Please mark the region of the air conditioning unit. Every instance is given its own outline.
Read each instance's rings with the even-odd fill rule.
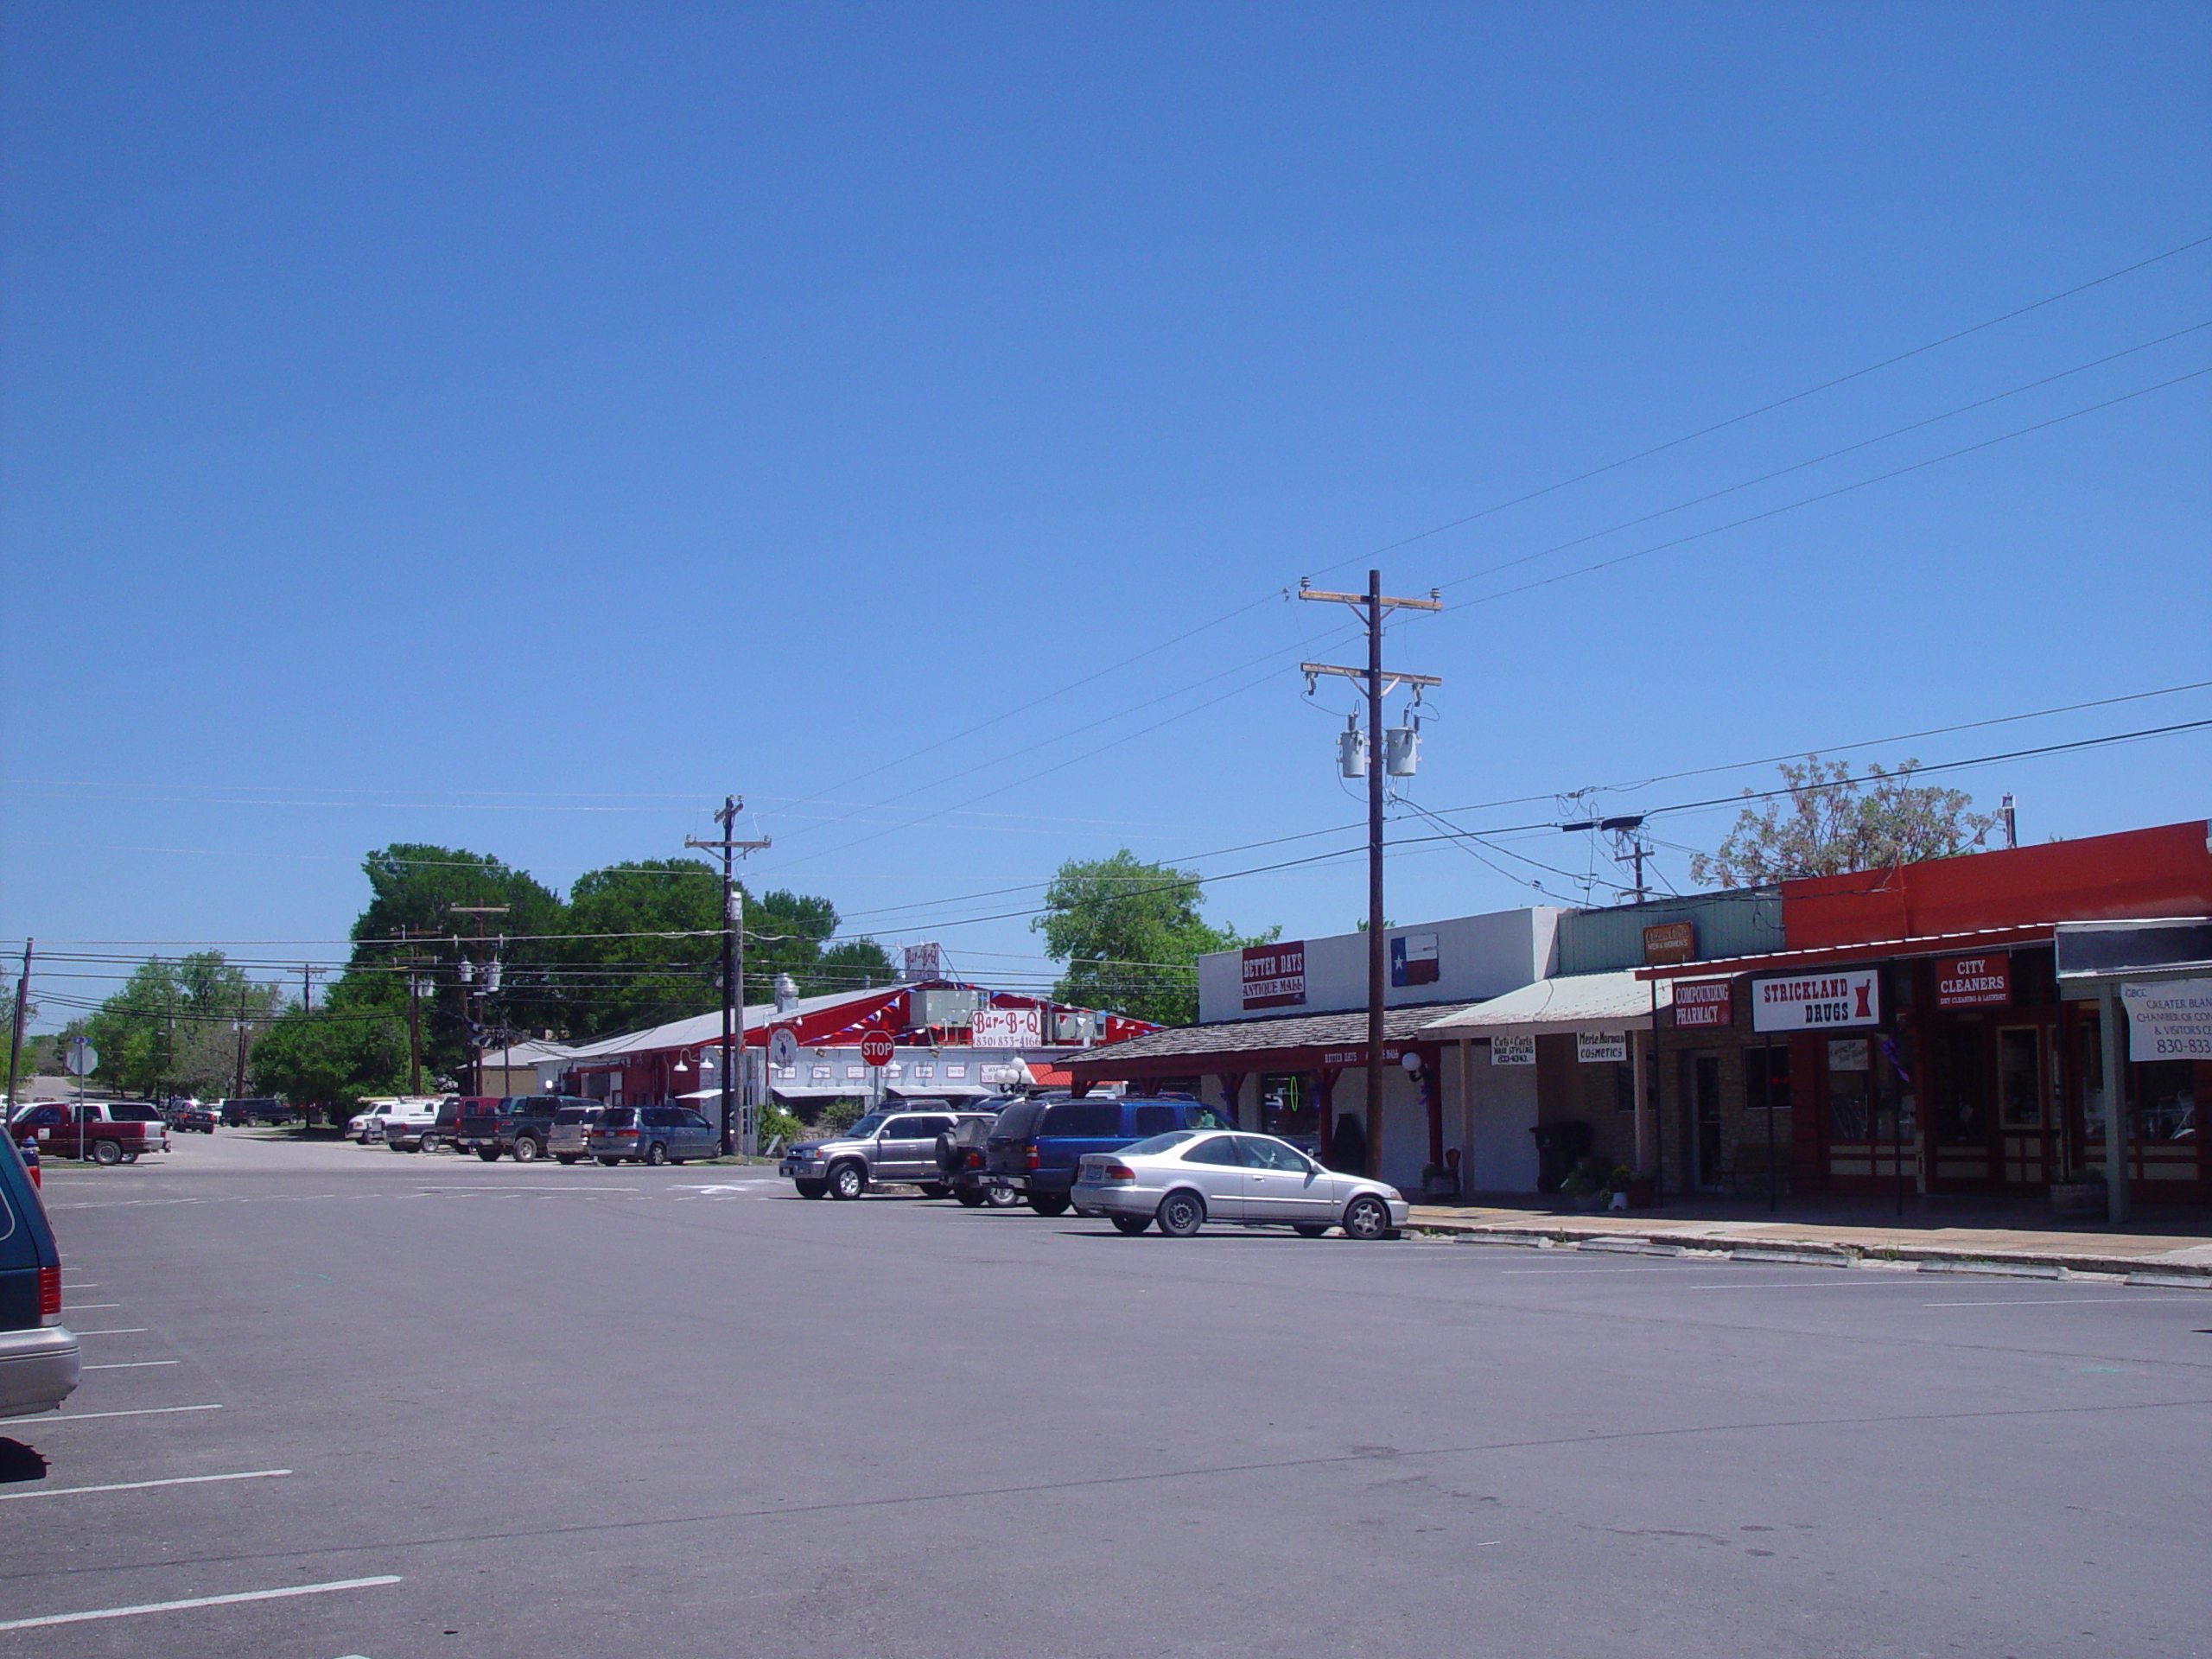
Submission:
[[[1086,1010],[1056,1010],[1050,1016],[1050,1041],[1058,1045],[1089,1045],[1095,1039],[1096,1017],[1093,1011]]]

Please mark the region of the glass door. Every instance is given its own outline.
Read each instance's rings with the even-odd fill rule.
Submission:
[[[1997,1033],[1998,1109],[2002,1147],[2002,1179],[2007,1186],[2045,1185],[2056,1176],[2053,1127],[2047,1118],[2047,1041],[2041,1027],[2001,1027]]]

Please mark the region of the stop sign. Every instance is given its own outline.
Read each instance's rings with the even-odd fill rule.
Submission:
[[[869,1066],[882,1067],[890,1063],[894,1052],[893,1039],[889,1033],[879,1031],[868,1033],[861,1039],[860,1049],[861,1059]]]

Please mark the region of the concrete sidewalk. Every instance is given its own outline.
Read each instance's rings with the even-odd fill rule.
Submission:
[[[2028,1208],[1968,1200],[1910,1198],[1902,1218],[1887,1200],[1786,1200],[1773,1212],[1761,1201],[1679,1198],[1663,1209],[1592,1212],[1549,1209],[1523,1198],[1484,1201],[1478,1197],[1460,1206],[1414,1205],[1409,1224],[1429,1233],[1458,1236],[1467,1242],[1669,1255],[1710,1251],[1740,1260],[1811,1261],[1840,1267],[1861,1264],[2053,1278],[2087,1276],[2212,1290],[2212,1213],[2195,1207],[2161,1206],[2120,1228],[2062,1224]]]

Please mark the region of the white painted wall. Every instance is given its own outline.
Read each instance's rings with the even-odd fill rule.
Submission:
[[[1386,1007],[1485,1000],[1549,976],[1554,961],[1556,931],[1563,907],[1534,906],[1517,910],[1392,928],[1385,939],[1429,932],[1438,936],[1439,979],[1431,984],[1386,988]],[[1247,1011],[1243,1007],[1242,952],[1222,952],[1202,957],[1198,963],[1201,1022],[1363,1009],[1366,1005],[1366,935],[1355,932],[1305,941],[1306,1001],[1300,1006]]]
[[[1471,1044],[1459,1052],[1468,1058],[1459,1118],[1463,1192],[1534,1192],[1539,1175],[1539,1161],[1532,1131],[1538,1122],[1537,1068],[1531,1066],[1492,1066],[1487,1044]],[[1458,1077],[1458,1065],[1446,1061],[1446,1076]]]

